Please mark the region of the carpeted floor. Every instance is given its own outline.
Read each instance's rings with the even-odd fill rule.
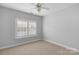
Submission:
[[[78,54],[78,53],[67,49],[56,45],[54,44],[48,43],[50,42],[42,41],[36,41],[38,42],[34,42],[32,43],[26,44],[19,46],[11,48],[0,50],[0,55],[72,55],[70,54],[75,55],[73,54]]]

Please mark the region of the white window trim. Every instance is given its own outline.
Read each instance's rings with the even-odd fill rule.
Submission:
[[[29,35],[27,31],[27,36],[24,36],[24,37],[21,36],[21,37],[17,37],[17,19],[19,19],[19,18],[15,19],[15,37],[16,39],[27,38],[27,37],[34,37],[37,36],[37,28],[36,28],[36,34],[33,35]],[[37,26],[37,22],[36,21],[32,21],[32,20],[27,20],[27,28],[29,23],[28,22],[31,21],[31,22],[36,22],[36,26]],[[20,18],[21,19],[21,18]]]

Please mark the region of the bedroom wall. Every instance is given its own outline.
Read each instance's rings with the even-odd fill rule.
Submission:
[[[52,13],[49,15],[45,17],[44,18],[43,25],[44,39],[45,40],[52,41],[53,42],[54,41],[63,45],[65,45],[69,47],[75,48],[79,50],[79,5],[74,5],[74,6],[66,8],[62,10],[58,11],[54,13]]]
[[[3,47],[11,46],[16,45],[16,44],[30,41],[35,40],[41,40],[42,38],[42,17],[41,16],[37,16],[33,15],[23,12],[15,10],[8,8],[0,6],[0,48]],[[22,18],[28,20],[33,20],[37,22],[37,35],[33,37],[26,38],[18,39],[15,38],[15,24],[16,18]]]

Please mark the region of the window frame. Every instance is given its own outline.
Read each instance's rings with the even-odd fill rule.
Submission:
[[[16,18],[15,21],[15,38],[17,39],[30,37],[35,37],[37,34],[37,22],[33,20],[27,20],[23,19],[26,21],[27,21],[27,28],[29,28],[29,22],[35,22],[36,24],[36,33],[33,35],[29,35],[29,31],[27,29],[27,36],[23,36],[19,37],[21,36],[17,37],[17,21],[18,19],[21,20],[24,18]]]

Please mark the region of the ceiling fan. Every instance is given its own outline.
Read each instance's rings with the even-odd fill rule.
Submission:
[[[31,3],[36,6],[35,7],[35,8],[32,9],[36,9],[38,13],[42,12],[40,11],[44,9],[45,10],[49,10],[49,8],[48,7],[44,7],[44,4],[42,3],[35,3],[37,4]]]

